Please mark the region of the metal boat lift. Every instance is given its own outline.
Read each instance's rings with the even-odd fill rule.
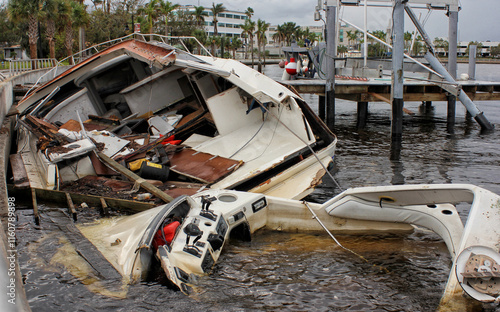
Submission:
[[[344,0],[329,0],[323,1],[319,0],[315,17],[318,21],[321,17],[320,12],[323,8],[326,12],[326,18],[327,66],[327,77],[325,89],[326,119],[329,127],[333,127],[335,110],[334,105],[335,92],[334,88],[335,82],[334,61],[336,54],[336,46],[337,20],[336,13],[339,6],[346,5],[360,6],[362,1],[365,12],[365,29],[355,27],[363,32],[367,43],[367,36],[374,37],[368,33],[366,27],[368,2],[392,2],[393,12],[393,32],[392,36],[393,46],[384,43],[393,49],[392,58],[392,128],[392,141],[400,141],[402,136],[403,98],[403,83],[404,39],[404,12],[406,12],[427,45],[428,51],[425,57],[432,67],[427,69],[449,83],[459,85],[456,81],[457,61],[457,32],[459,5],[457,0]],[[436,59],[434,47],[423,26],[416,17],[410,5],[425,5],[430,9],[437,9],[446,10],[449,17],[449,49],[448,70]],[[460,100],[471,116],[475,118],[482,130],[492,130],[494,127],[466,94],[459,89],[456,96],[452,94],[448,96],[448,126],[452,127],[455,121],[456,98]],[[367,54],[365,43],[365,59]],[[383,41],[377,38],[379,42]]]

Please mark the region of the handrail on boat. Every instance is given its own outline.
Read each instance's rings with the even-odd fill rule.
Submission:
[[[114,44],[118,42],[122,42],[125,40],[133,38],[141,39],[143,41],[148,42],[147,37],[149,37],[149,42],[154,41],[157,37],[163,43],[169,45],[168,41],[173,40],[171,39],[179,40],[186,53],[193,55],[189,50],[183,40],[194,40],[198,46],[200,46],[207,55],[213,58],[213,56],[206,48],[196,37],[192,36],[168,36],[157,34],[151,34],[133,33],[128,35],[118,38],[110,40],[97,44],[85,49],[80,51],[57,62],[53,68],[43,75],[37,79],[35,83],[25,94],[22,99],[23,100],[33,91],[40,81],[43,78],[53,72],[53,78],[55,78],[57,71],[58,66],[62,65],[66,61],[71,59],[73,64],[78,64],[92,55],[100,52],[99,48],[105,46]],[[86,54],[91,51],[93,50],[96,52]],[[75,57],[79,61],[75,63]],[[165,42],[166,38],[167,42]]]

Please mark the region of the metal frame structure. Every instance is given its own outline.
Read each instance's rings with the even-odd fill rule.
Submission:
[[[438,72],[438,76],[450,83],[458,85],[456,81],[457,59],[457,33],[459,5],[458,0],[363,0],[364,12],[364,35],[366,43],[369,35],[367,29],[367,15],[366,10],[370,2],[390,2],[393,9],[393,47],[392,60],[393,66],[392,70],[393,82],[391,90],[392,94],[392,135],[393,141],[400,141],[402,135],[403,95],[404,23],[404,15],[405,11],[426,43],[428,50],[426,57],[433,69],[429,72]],[[448,70],[443,66],[435,56],[435,50],[433,44],[423,26],[412,11],[412,5],[424,5],[428,8],[446,10],[449,17],[449,51]],[[320,17],[319,11],[325,9],[327,13],[327,36],[327,56],[333,60],[336,55],[336,36],[332,37],[331,32],[337,32],[337,25],[336,14],[330,14],[329,10],[336,10],[342,5],[348,5],[361,6],[361,0],[318,0],[315,18]],[[465,93],[458,91],[458,97],[472,117],[476,119],[482,130],[492,130],[493,126]],[[327,120],[335,119],[327,114],[335,111],[328,105],[334,105],[334,96],[329,96],[329,92],[334,92],[334,69],[331,73],[330,66],[328,70],[326,93]],[[451,132],[455,121],[456,101],[456,96],[451,94],[448,98],[448,128]],[[366,67],[367,47],[365,44],[365,63]],[[327,122],[329,127],[333,127],[334,121]]]

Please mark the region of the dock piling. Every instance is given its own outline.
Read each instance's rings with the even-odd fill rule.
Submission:
[[[318,115],[321,120],[325,121],[326,111],[326,99],[324,95],[319,95],[318,98]]]
[[[36,194],[36,190],[33,188],[31,189],[32,201],[34,215],[35,223],[38,227],[40,224],[40,219],[38,210]]]
[[[476,62],[477,45],[470,45],[469,48],[469,58],[468,75],[470,80],[475,80]]]
[[[404,102],[403,97],[404,89],[403,80],[404,72],[403,74],[404,51],[404,19],[405,5],[403,0],[395,0],[393,12],[393,42],[392,65],[392,106],[391,136],[393,141],[401,141],[403,128],[403,112]]]
[[[451,9],[448,11],[449,25],[448,42],[449,40],[448,57],[448,71],[455,80],[457,76],[457,50],[458,38],[457,34],[458,26],[458,7],[456,11]]]
[[[368,112],[368,102],[358,102],[357,105],[357,127],[358,129],[362,129],[365,128],[367,122]]]
[[[447,130],[449,133],[453,133],[453,129],[455,124],[456,108],[456,98],[455,96],[451,94],[447,96]]]
[[[335,123],[335,60],[336,52],[335,48],[336,44],[336,11],[337,7],[336,1],[327,1],[326,17],[327,19],[326,31],[327,55],[326,59],[327,65],[327,78],[325,87],[326,107],[326,123],[329,128],[333,130]]]
[[[449,42],[448,71],[455,80],[457,76],[457,62],[458,26],[458,7],[454,8],[450,7],[449,12],[448,10],[449,26],[448,40]],[[456,97],[451,94],[447,96],[447,128],[448,132],[453,132],[453,128],[455,123],[456,105]]]

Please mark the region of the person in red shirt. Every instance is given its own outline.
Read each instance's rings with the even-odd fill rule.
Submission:
[[[169,245],[172,241],[175,235],[177,229],[181,223],[178,221],[180,221],[178,217],[173,217],[175,218],[172,218],[171,222],[167,222],[167,224],[164,223],[163,228],[158,230],[155,235],[153,241],[153,247],[156,251],[158,247],[166,244]]]

